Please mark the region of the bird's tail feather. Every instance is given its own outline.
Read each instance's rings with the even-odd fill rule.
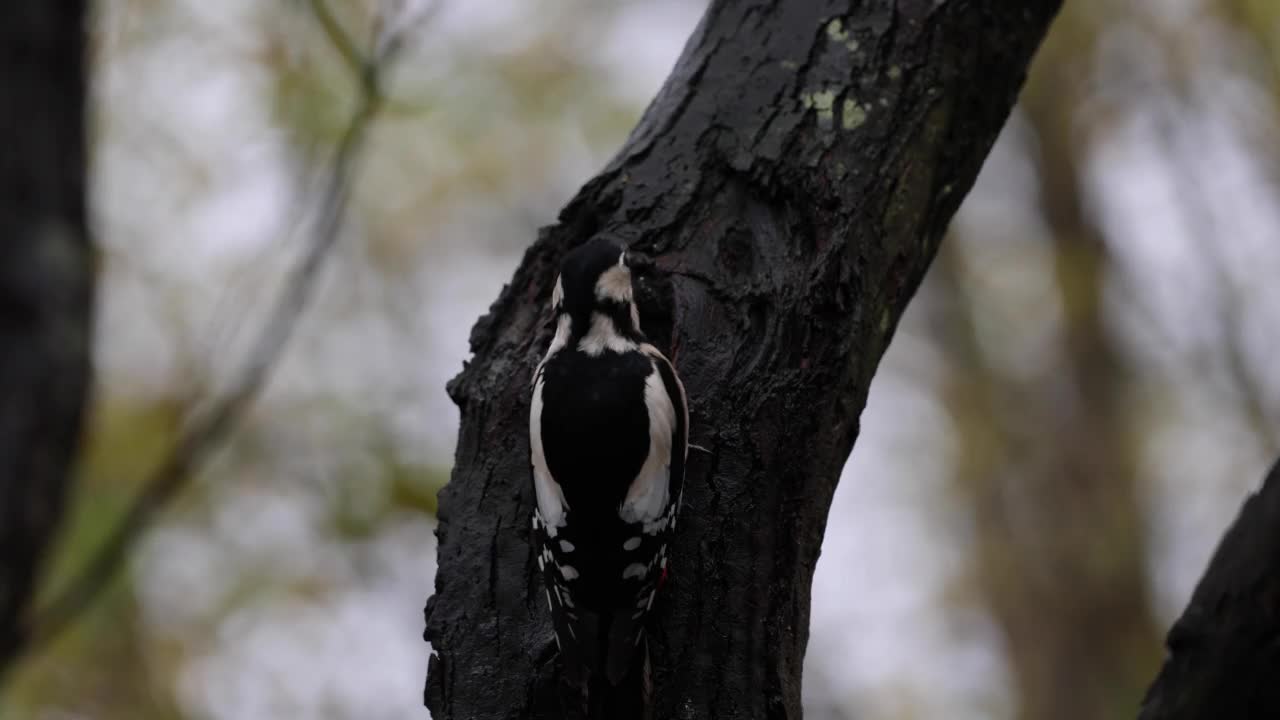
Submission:
[[[586,689],[587,720],[652,720],[652,714],[650,669],[647,642],[641,641],[636,657],[616,683],[612,683],[608,677],[598,674],[590,676]]]

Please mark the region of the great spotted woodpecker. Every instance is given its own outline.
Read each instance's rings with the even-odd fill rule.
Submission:
[[[571,251],[565,258],[550,301],[556,332],[533,377],[530,422],[531,463],[537,506],[532,520],[539,566],[566,674],[588,687],[620,683],[641,651],[645,619],[667,569],[667,546],[678,521],[688,444],[688,415],[685,391],[671,363],[641,332],[626,249],[606,238],[596,238]]]

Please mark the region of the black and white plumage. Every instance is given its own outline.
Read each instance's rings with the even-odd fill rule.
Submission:
[[[671,363],[642,335],[625,250],[608,239],[596,238],[567,254],[551,300],[556,333],[533,378],[530,423],[531,459],[537,506],[533,519],[537,558],[566,672],[584,682],[592,678],[617,685],[632,665],[642,640],[644,619],[667,572],[667,544],[675,529],[681,499],[688,442],[688,414],[685,393]]]

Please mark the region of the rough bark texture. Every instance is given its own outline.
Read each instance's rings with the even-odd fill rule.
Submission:
[[[1262,719],[1280,717],[1280,643],[1276,643],[1280,632],[1280,463],[1275,464],[1261,489],[1246,501],[1238,517],[1224,537],[1185,610],[1166,636],[1168,655],[1143,704],[1140,720],[1198,720],[1202,718]]]
[[[440,495],[437,593],[428,604],[426,638],[434,645],[425,696],[434,718],[559,718],[554,646],[529,544],[531,503],[527,439],[529,376],[550,336],[545,307],[562,253],[597,233],[610,233],[655,257],[654,270],[638,282],[645,331],[674,359],[690,394],[693,440],[712,452],[691,455],[679,537],[673,549],[672,575],[651,624],[657,718],[800,717],[800,671],[807,641],[811,581],[836,481],[853,443],[872,374],[945,229],[1011,108],[1031,57],[1059,4],[1058,0],[986,1],[778,2],[714,1],[666,84],[616,158],[587,185],[529,250],[510,284],[471,334],[475,358],[449,388],[463,415],[453,479]]]
[[[83,406],[89,380],[90,328],[93,270],[85,213],[85,1],[11,0],[0,5],[0,135],[6,142],[0,157],[0,672],[4,669],[20,642],[17,626],[30,601],[37,569],[58,522],[80,431]]]

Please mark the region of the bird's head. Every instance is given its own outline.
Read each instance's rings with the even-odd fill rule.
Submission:
[[[618,333],[625,335],[638,335],[640,331],[632,284],[632,279],[627,250],[615,240],[604,237],[597,237],[567,253],[552,295],[552,311],[556,316],[569,315],[576,331],[586,333],[598,316],[610,320]]]

